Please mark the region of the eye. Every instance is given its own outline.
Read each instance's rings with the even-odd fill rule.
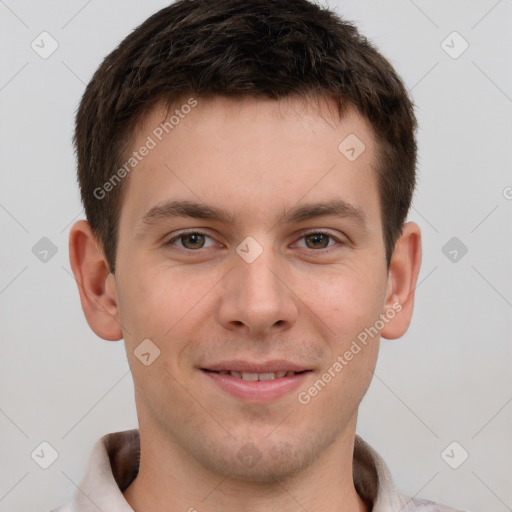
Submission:
[[[339,241],[331,235],[323,232],[311,232],[303,236],[300,240],[305,240],[305,247],[309,249],[325,249],[330,246],[335,245],[335,241]],[[303,245],[299,247],[304,247]],[[328,243],[331,241],[332,243]]]
[[[197,250],[216,245],[212,238],[205,234],[197,231],[192,232],[188,232],[182,233],[178,235],[167,241],[165,245],[176,245],[175,242],[179,241],[180,245],[177,246],[189,250]],[[210,239],[212,242],[209,246],[205,245],[206,243],[206,239]]]
[[[192,231],[181,233],[168,240],[164,245],[169,246],[176,245],[181,248],[191,251],[198,251],[210,247],[215,246],[216,242],[209,236],[204,233],[197,231]],[[302,236],[299,240],[304,242],[304,244],[296,243],[298,247],[317,250],[326,249],[342,242],[332,235],[322,232],[311,232]],[[208,244],[208,239],[211,242]]]

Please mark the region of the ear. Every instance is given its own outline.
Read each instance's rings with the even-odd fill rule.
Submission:
[[[81,304],[88,323],[92,330],[100,337],[107,340],[116,341],[123,337],[122,330],[119,320],[117,294],[114,275],[110,273],[108,263],[100,246],[87,221],[82,220],[75,223],[71,229],[69,240],[70,264],[79,289]]]
[[[403,225],[402,233],[395,246],[389,267],[385,307],[384,313],[389,320],[381,332],[381,336],[387,339],[395,339],[401,337],[408,329],[412,315],[414,303],[414,295],[421,263],[421,232],[417,223],[409,222]]]

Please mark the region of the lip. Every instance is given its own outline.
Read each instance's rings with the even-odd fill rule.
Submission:
[[[240,360],[226,360],[200,369],[204,369],[219,372],[223,370],[231,371],[257,373],[272,373],[284,371],[302,372],[313,369],[299,365],[289,361],[283,360],[272,360],[258,363]]]
[[[249,381],[227,374],[222,374],[202,369],[201,371],[212,383],[223,391],[237,398],[247,402],[260,403],[276,400],[290,393],[300,387],[313,371],[304,371],[291,376],[287,376],[270,380],[265,380]],[[261,371],[256,373],[265,373]]]

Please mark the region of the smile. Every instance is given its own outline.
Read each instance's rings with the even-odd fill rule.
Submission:
[[[283,378],[286,377],[292,377],[297,373],[301,373],[303,372],[286,371],[270,372],[260,373],[246,372],[242,372],[226,370],[222,370],[214,373],[218,373],[222,375],[230,375],[236,378],[242,379],[248,381],[265,381]],[[207,371],[213,371],[211,370],[204,370]]]
[[[296,366],[296,370],[282,369],[271,371],[260,371],[255,371],[251,368],[253,371],[240,371],[240,365],[237,370],[220,369],[216,370],[201,368],[201,373],[206,376],[213,385],[215,389],[219,389],[223,393],[242,401],[253,403],[264,403],[286,397],[291,394],[304,384],[305,380],[314,371],[301,369]]]

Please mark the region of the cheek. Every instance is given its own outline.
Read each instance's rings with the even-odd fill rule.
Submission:
[[[333,268],[328,272],[322,271],[315,274],[310,274],[301,281],[300,290],[296,293],[308,307],[324,324],[335,338],[335,343],[343,345],[348,337],[355,336],[362,330],[375,322],[382,310],[385,298],[386,282],[383,273],[370,272],[372,265],[368,264],[365,270],[364,265],[354,266],[356,265]]]
[[[375,323],[382,311],[385,294],[385,282],[373,276],[373,284],[351,273],[352,278],[339,275],[327,281],[322,289],[314,293],[310,291],[305,302],[322,320],[322,324],[328,327],[325,331],[325,348],[328,356],[325,360],[325,364],[309,387],[301,390],[297,398],[305,407],[307,416],[313,410],[320,416],[329,410],[330,418],[329,422],[334,430],[340,427],[340,422],[352,417],[369,386],[375,366],[379,349],[379,334],[368,335],[369,330]]]
[[[197,334],[207,318],[211,318],[211,297],[207,292],[213,289],[217,279],[217,273],[191,272],[179,267],[156,266],[151,268],[147,267],[123,282],[122,295],[125,301],[120,301],[121,322],[125,333],[126,346],[133,360],[133,364],[138,367],[138,363],[134,358],[134,351],[143,340],[150,339],[157,347],[160,352],[155,364],[163,373],[162,377],[175,374],[183,364],[195,347],[190,341],[192,334]]]
[[[127,300],[120,300],[120,308],[123,324],[129,332],[129,337],[141,336],[160,338],[175,328],[186,315],[193,314],[195,307],[200,301],[205,283],[204,276],[194,276],[189,279],[184,277],[178,269],[154,267],[143,267],[141,271],[123,280],[122,296]]]

